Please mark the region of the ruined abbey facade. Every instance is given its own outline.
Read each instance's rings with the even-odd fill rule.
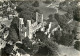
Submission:
[[[43,26],[43,14],[41,14],[37,12],[36,13],[36,20],[33,24],[31,21],[32,20],[27,20],[26,24],[27,22],[27,26],[26,27],[22,26],[24,25],[23,18],[19,18],[19,33],[21,37],[29,37],[27,38],[32,39],[33,38],[33,34],[35,34],[35,32],[42,28],[43,28],[44,24]],[[39,18],[39,16],[40,16],[40,17]]]

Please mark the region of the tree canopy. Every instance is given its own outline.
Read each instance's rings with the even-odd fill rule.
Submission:
[[[36,9],[36,7],[35,9],[33,5],[32,7],[33,1],[26,1],[21,3],[20,3],[18,7],[16,9],[19,13],[19,17],[22,18],[23,18],[24,23],[25,27],[26,25],[27,20],[31,20],[33,23],[36,19],[36,11],[35,13]]]
[[[19,40],[19,18],[15,17],[15,19],[14,17],[11,23],[10,29],[9,30],[9,34],[7,39],[8,41],[12,41],[15,42]]]
[[[78,6],[74,11],[73,16],[74,14],[74,20],[75,20],[80,22],[80,8]]]

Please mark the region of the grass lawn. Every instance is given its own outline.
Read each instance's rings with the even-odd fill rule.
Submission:
[[[73,48],[75,47],[68,47],[63,45],[59,45],[60,56],[65,56],[63,55],[70,56],[80,56],[80,51],[79,51],[75,49]]]
[[[43,14],[44,20],[46,20],[50,14],[54,14],[56,11],[56,9],[47,7],[45,7],[49,5],[50,4],[46,4],[41,1],[38,3],[40,4],[38,8]]]

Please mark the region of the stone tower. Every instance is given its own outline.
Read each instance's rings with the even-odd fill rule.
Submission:
[[[23,18],[19,18],[19,31],[22,31],[23,25],[24,25]]]
[[[28,36],[30,40],[32,37],[32,29],[31,20],[27,20],[27,24],[28,30]]]
[[[34,38],[33,37],[33,33],[34,35],[37,30],[38,32],[38,30],[43,28],[44,27],[43,20],[43,14],[38,14],[40,13],[36,12],[36,20],[33,24],[31,21],[32,20],[27,20],[26,24],[27,22],[27,26],[25,27],[26,26],[22,26],[24,25],[23,18],[19,18],[19,32],[22,38],[24,35],[24,37],[28,37],[30,39]]]
[[[33,23],[31,23],[31,20],[27,20],[27,24],[28,34],[29,39],[32,39],[33,37],[33,33],[34,33],[39,29],[43,27],[43,14],[39,14],[40,13],[36,12],[36,21]],[[40,17],[38,16],[40,15]]]

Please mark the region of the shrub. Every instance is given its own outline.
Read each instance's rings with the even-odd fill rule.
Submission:
[[[11,25],[9,30],[9,34],[7,40],[7,41],[11,41],[15,42],[19,40],[19,18],[16,17],[12,20]]]
[[[80,51],[80,41],[76,41],[74,45],[74,48]]]
[[[26,21],[27,23],[27,20],[31,20],[33,24],[33,22],[36,20],[36,13],[35,12],[36,10],[37,9],[32,6],[33,2],[29,1],[25,2],[27,1],[23,2],[19,5],[17,10],[21,10],[19,12],[19,17],[22,18],[23,18],[24,24],[25,27],[27,25]],[[38,11],[39,11],[39,10],[38,9]]]
[[[32,4],[34,7],[39,7],[39,3],[40,2],[36,1]]]
[[[43,2],[46,4],[49,4],[53,1],[47,0]]]
[[[79,10],[80,12],[80,8],[76,8],[74,11],[73,16],[74,14],[74,20],[79,21],[80,21],[80,14]]]
[[[39,49],[34,56],[39,56],[37,55],[44,56],[58,56],[58,52],[57,54],[58,49],[57,45],[50,40],[45,40],[43,45],[38,47],[40,48]]]
[[[12,53],[14,47],[12,46],[14,45],[7,44],[6,45],[3,50],[6,54],[8,54]]]
[[[63,33],[61,38],[60,39],[59,43],[66,46],[71,46],[74,40],[74,39],[73,35],[69,34]]]
[[[58,52],[57,54],[58,50],[58,47],[56,43],[55,43],[49,39],[48,39],[44,41],[45,45],[49,48],[49,52],[48,56],[58,56]]]
[[[16,10],[18,13],[22,11],[22,8],[18,7],[17,6]]]

